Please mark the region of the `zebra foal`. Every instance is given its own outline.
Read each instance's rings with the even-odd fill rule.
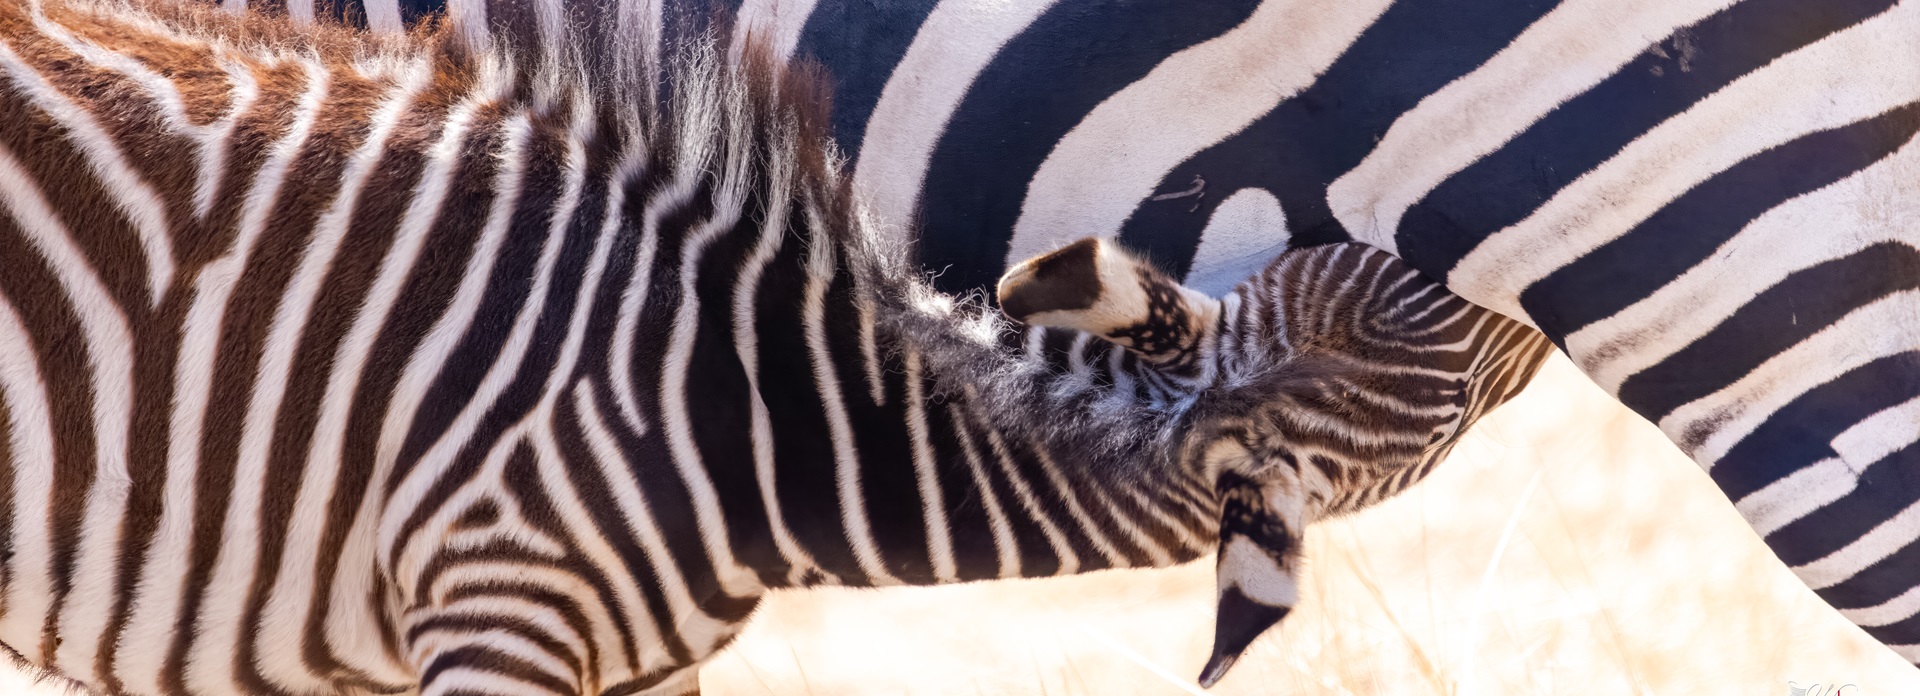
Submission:
[[[697,665],[727,644],[768,588],[950,582],[1180,563],[1223,547],[1225,627],[1210,676],[1292,600],[1271,578],[1290,566],[1300,525],[1388,494],[1424,474],[1473,418],[1517,392],[1548,348],[1537,334],[1459,300],[1387,256],[1355,245],[1299,254],[1220,301],[1198,296],[1097,242],[1071,246],[1009,281],[1005,299],[1111,336],[1012,327],[991,311],[935,293],[878,239],[822,135],[812,82],[751,53],[732,61],[703,34],[673,38],[671,50],[594,63],[427,31],[389,39],[158,2],[0,0],[0,545],[0,641],[23,659],[112,694],[676,694],[697,692]],[[1271,508],[1275,490],[1321,495],[1314,507]]]

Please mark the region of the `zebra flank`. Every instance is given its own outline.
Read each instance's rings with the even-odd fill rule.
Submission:
[[[698,691],[697,665],[725,646],[769,588],[952,582],[1182,563],[1218,548],[1223,478],[1316,493],[1325,505],[1261,513],[1282,544],[1315,517],[1363,505],[1417,480],[1471,419],[1519,389],[1545,347],[1536,334],[1461,301],[1385,255],[1355,245],[1292,257],[1220,301],[1178,288],[1141,266],[1128,293],[1186,301],[1179,361],[1158,360],[1144,342],[1012,325],[981,303],[937,294],[885,240],[897,236],[860,207],[824,130],[816,84],[752,45],[730,54],[703,28],[666,35],[661,52],[612,62],[426,30],[389,38],[160,1],[0,0],[0,493],[0,641],[26,661],[112,694],[684,694]],[[610,27],[615,43],[663,35],[657,25]]]

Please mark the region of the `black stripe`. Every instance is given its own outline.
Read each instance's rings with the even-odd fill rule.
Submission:
[[[1897,292],[1920,288],[1920,250],[1895,242],[1881,242],[1849,255],[1796,271],[1758,295],[1702,337],[1657,364],[1624,380],[1617,393],[1619,400],[1656,423],[1681,406],[1724,388],[1789,348],[1844,318],[1850,313]],[[1675,438],[1684,447],[1689,446],[1690,436]]]
[[[1862,627],[1869,635],[1887,645],[1912,645],[1920,642],[1920,615],[1915,615],[1903,620],[1884,626]],[[1902,591],[1911,585],[1911,580],[1901,584]],[[1909,579],[1916,568],[1908,567]],[[1835,694],[1843,693],[1836,690]]]
[[[398,0],[400,15],[402,20],[407,26],[412,27],[422,19],[431,16],[438,16],[443,14],[446,8],[446,0]],[[364,4],[365,0],[360,0]]]
[[[1876,462],[1847,462],[1850,467],[1865,467],[1857,472],[1856,488],[1848,494],[1781,528],[1766,537],[1767,543],[1778,548],[1812,552],[1837,550],[1855,541],[1920,499],[1920,443],[1914,443]],[[1834,602],[1836,607],[1874,606],[1908,590],[1920,573],[1908,572],[1895,584],[1865,582],[1851,588],[1845,603]],[[1819,556],[1808,553],[1789,562],[1801,563],[1816,560]]]
[[[860,570],[849,545],[836,488],[836,463],[826,412],[815,380],[803,316],[807,285],[805,266],[810,245],[791,242],[783,243],[768,265],[756,293],[753,319],[758,343],[759,391],[767,409],[773,442],[776,493],[786,525],[797,541],[826,572],[841,576],[860,577]],[[798,227],[807,217],[797,204],[788,212],[795,240],[826,232]]]
[[[1406,211],[1396,236],[1401,256],[1434,277],[1445,278],[1457,262],[1490,234],[1519,222],[1571,182],[1615,155],[1633,140],[1736,79],[1780,57],[1888,9],[1892,0],[1833,0],[1811,3],[1800,0],[1749,0],[1676,31],[1588,91],[1567,101],[1494,153],[1463,169]]]
[[[794,57],[808,57],[822,64],[833,79],[832,135],[850,162],[857,162],[867,124],[882,92],[938,0],[890,0],[883,2],[848,0],[820,0],[801,31]]]
[[[969,436],[956,430],[952,421],[957,404],[937,396],[937,385],[923,373],[921,387],[925,400],[925,412],[929,445],[936,459],[935,470],[939,481],[957,576],[964,581],[991,579],[999,577],[999,559],[991,520],[985,506],[983,489],[974,482],[960,439]]]
[[[925,268],[947,271],[934,278],[936,288],[951,293],[991,287],[1004,265],[1013,228],[1032,177],[1059,140],[1103,100],[1146,75],[1167,56],[1218,35],[1242,23],[1258,3],[1252,0],[1219,0],[1203,3],[1178,1],[1081,0],[1057,4],[1006,45],[976,79],[932,155],[924,184],[919,259]]]
[[[734,339],[734,291],[742,268],[760,240],[760,220],[765,219],[764,202],[755,199],[731,227],[715,236],[702,252],[695,267],[693,291],[699,302],[692,345],[683,373],[685,394],[661,394],[661,398],[684,399],[690,438],[712,483],[727,526],[728,544],[740,565],[760,570],[762,583],[784,582],[784,574],[776,571],[785,564],[772,540],[769,517],[759,490],[752,434],[741,427],[751,422],[752,391]],[[656,274],[662,282],[669,280],[678,294],[683,261],[666,267],[656,263]],[[761,343],[762,353],[774,344]]]
[[[1520,294],[1521,305],[1543,332],[1559,341],[1582,328],[1621,311],[1708,258],[1755,219],[1781,203],[1840,181],[1888,156],[1910,140],[1920,127],[1920,104],[1910,104],[1843,127],[1808,134],[1747,159],[1696,186],[1623,235],[1540,280]]]
[[[77,312],[63,295],[56,271],[34,247],[20,221],[11,215],[0,215],[0,269],[0,297],[37,299],[12,305],[26,333],[27,345],[12,345],[10,349],[30,354],[45,392],[48,422],[52,427],[52,462],[32,462],[41,475],[52,479],[46,525],[51,597],[39,649],[46,659],[53,660],[60,610],[75,582],[86,499],[94,482],[98,445],[92,417],[94,386],[85,360],[88,346]]]
[[[1830,443],[1835,436],[1872,414],[1920,395],[1920,351],[1912,351],[1876,359],[1804,394],[1776,412],[1714,464],[1709,474],[1730,499],[1737,501],[1821,459],[1837,456]],[[1776,547],[1775,551],[1791,564],[1818,558],[1832,549],[1793,550]]]
[[[629,521],[613,495],[613,482],[603,476],[591,450],[587,445],[580,415],[571,398],[562,398],[557,405],[554,419],[555,437],[562,455],[567,461],[566,471],[575,494],[583,505],[583,513],[588,516],[637,582],[636,590],[645,605],[641,607],[625,607],[624,616],[632,617],[636,612],[643,612],[661,638],[671,661],[684,664],[693,661],[689,647],[677,630],[672,612],[661,586],[666,571],[645,553],[629,524],[642,524],[640,520]],[[610,412],[600,398],[593,403],[603,421]],[[636,643],[631,634],[632,628],[622,621],[623,635],[630,643]],[[626,462],[609,462],[617,469]],[[638,659],[638,654],[629,655],[630,660]]]
[[[628,271],[648,274],[646,301],[639,313],[631,365],[612,364],[608,366],[607,383],[599,386],[611,397],[613,379],[625,382],[635,394],[646,432],[636,436],[629,427],[614,428],[622,452],[626,455],[639,487],[664,531],[664,544],[677,562],[693,597],[708,598],[701,608],[711,615],[732,610],[734,599],[722,593],[716,567],[699,533],[675,533],[677,524],[688,530],[698,518],[692,493],[678,471],[664,425],[659,419],[665,404],[663,379],[668,341],[683,297],[678,273],[686,239],[693,226],[710,217],[715,199],[711,177],[698,182],[685,205],[662,216],[657,227],[658,249],[650,267]],[[649,189],[632,191],[625,201],[627,220],[643,220],[652,194],[672,182],[664,179],[648,181]],[[688,418],[698,420],[702,415],[689,411]],[[662,177],[672,173],[662,168]],[[617,408],[602,413],[617,414]]]
[[[1144,253],[1175,278],[1188,274],[1206,221],[1226,198],[1241,188],[1261,188],[1276,196],[1286,217],[1291,246],[1295,248],[1350,240],[1350,233],[1334,218],[1326,200],[1326,187],[1368,155],[1394,121],[1428,95],[1479,66],[1555,5],[1545,0],[1474,0],[1467,2],[1402,2],[1389,7],[1312,86],[1285,101],[1238,134],[1202,151],[1168,173],[1157,190],[1171,192],[1188,188],[1195,175],[1205,178],[1208,187],[1196,210],[1189,199],[1142,203],[1125,224],[1120,239],[1126,246]]]
[[[1915,587],[1915,578],[1920,576],[1920,541],[1911,541],[1843,582],[1815,591],[1829,605],[1838,608],[1872,607],[1896,598]],[[1889,641],[1882,634],[1895,634],[1895,629],[1887,628],[1863,627],[1869,634],[1890,644],[1902,644]]]
[[[836,294],[829,295],[827,340],[834,371],[840,381],[840,395],[851,430],[860,478],[859,493],[872,538],[890,574],[905,581],[923,585],[933,580],[921,498],[913,464],[913,451],[908,428],[904,369],[898,358],[890,358],[884,346],[878,347],[885,405],[875,404],[871,395],[857,321],[854,286],[836,282]],[[880,333],[885,329],[876,327],[876,342],[893,338]],[[876,314],[887,310],[876,307]]]

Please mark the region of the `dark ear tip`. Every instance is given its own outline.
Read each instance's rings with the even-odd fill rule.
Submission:
[[[1211,656],[1199,679],[1202,687],[1209,687],[1223,678],[1239,657],[1260,635],[1283,619],[1289,612],[1289,608],[1261,603],[1249,597],[1238,587],[1230,586],[1222,592],[1217,609],[1215,624],[1215,637]]]
[[[1098,238],[1088,236],[1047,254],[1024,261],[1010,269],[998,282],[996,293],[1001,310],[1015,320],[1022,320],[1031,315],[1048,311],[1068,311],[1091,308],[1100,295],[1100,282],[1098,272]]]
[[[1226,655],[1215,653],[1202,670],[1197,680],[1198,684],[1203,688],[1211,688],[1224,678],[1227,672],[1238,659],[1238,655],[1230,654]]]
[[[1026,267],[1022,266],[1011,271],[1000,280],[996,288],[996,297],[1002,312],[1015,321],[1023,321],[1035,312],[1027,292],[1028,286],[1036,282]]]

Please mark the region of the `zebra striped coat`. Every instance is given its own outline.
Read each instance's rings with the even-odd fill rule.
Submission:
[[[769,587],[927,583],[1179,563],[1221,546],[1222,607],[1254,621],[1224,621],[1209,679],[1291,604],[1301,527],[1397,491],[1432,469],[1472,419],[1516,393],[1548,349],[1539,334],[1459,299],[1386,254],[1357,245],[1302,252],[1220,301],[1190,291],[1107,245],[1085,242],[1009,281],[1007,299],[1101,334],[1014,330],[994,312],[932,290],[853,195],[815,109],[818,85],[749,46],[733,59],[701,31],[624,24],[608,37],[625,44],[686,30],[663,50],[602,59],[442,32],[383,38],[165,2],[0,0],[0,545],[0,642],[24,659],[113,694],[678,694],[697,690],[697,665],[725,645]]]
[[[836,85],[834,128],[877,215],[920,222],[917,257],[949,292],[988,284],[1005,264],[1085,235],[1113,236],[1202,290],[1221,291],[1284,249],[1357,239],[1393,252],[1464,297],[1540,328],[1597,383],[1661,429],[1704,468],[1777,555],[1830,604],[1906,658],[1920,662],[1920,243],[1920,7],[1910,0],[1637,0],[1078,2],[743,0],[738,31],[768,34],[783,51],[823,62]],[[452,1],[456,22],[495,21],[496,31],[534,33],[513,4]],[[362,0],[366,22],[380,29],[435,10],[441,1]]]

